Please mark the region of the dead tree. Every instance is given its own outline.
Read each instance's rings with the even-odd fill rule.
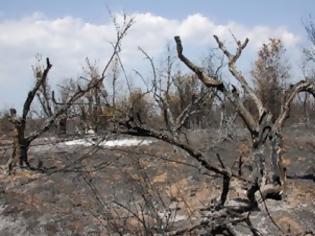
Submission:
[[[253,204],[255,201],[255,192],[262,188],[266,183],[270,178],[269,174],[271,171],[271,182],[274,184],[278,183],[281,187],[275,191],[284,190],[286,185],[285,174],[285,168],[282,163],[283,147],[282,128],[286,120],[289,116],[290,106],[294,98],[301,92],[307,92],[315,96],[315,82],[312,80],[304,80],[292,85],[285,93],[285,99],[281,106],[278,117],[273,118],[271,111],[267,110],[258,96],[250,86],[241,72],[237,67],[236,63],[249,41],[247,38],[244,42],[236,40],[237,49],[234,55],[227,49],[222,41],[214,34],[217,44],[228,60],[228,68],[233,77],[239,82],[246,95],[252,99],[258,112],[258,118],[254,117],[245,106],[239,94],[239,89],[234,86],[230,89],[214,77],[210,77],[199,67],[190,61],[187,57],[183,55],[183,48],[181,40],[179,36],[174,37],[177,47],[177,51],[179,59],[196,74],[198,79],[202,81],[205,86],[216,89],[229,99],[235,108],[245,124],[251,136],[252,146],[252,153],[255,166],[251,185],[248,189],[248,198]],[[265,167],[266,155],[266,149],[267,145],[271,146],[272,152],[271,157],[273,168],[270,172]]]
[[[100,77],[89,80],[86,85],[82,86],[78,85],[76,89],[68,96],[65,102],[59,104],[58,108],[54,112],[50,106],[50,99],[47,92],[45,90],[47,82],[48,74],[52,67],[49,58],[46,59],[46,67],[36,72],[36,82],[33,88],[28,93],[28,95],[24,103],[21,117],[18,117],[16,111],[13,107],[10,112],[10,122],[14,125],[13,154],[7,163],[9,174],[16,165],[18,160],[21,167],[31,168],[28,159],[28,151],[32,142],[48,130],[55,122],[59,118],[66,114],[67,110],[71,107],[81,98],[89,92],[98,87],[103,82],[106,77],[106,73],[115,57],[120,50],[122,39],[126,36],[127,32],[133,23],[133,19],[129,19],[125,15],[122,27],[117,30],[116,39],[115,43],[112,44],[113,48],[113,51],[102,71]],[[27,135],[25,131],[31,107],[35,97],[39,93],[42,88],[42,96],[42,107],[48,108],[45,112],[47,116],[44,123],[41,127]]]

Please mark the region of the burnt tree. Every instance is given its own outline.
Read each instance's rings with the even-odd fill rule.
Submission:
[[[38,67],[36,71],[36,82],[33,88],[29,91],[26,99],[24,103],[21,117],[18,117],[15,109],[13,107],[10,111],[9,120],[14,125],[13,149],[13,153],[7,164],[9,174],[11,172],[18,162],[19,162],[20,167],[26,167],[32,169],[28,160],[28,151],[32,142],[48,130],[55,123],[58,118],[64,119],[67,111],[82,97],[92,91],[98,88],[103,82],[106,77],[106,74],[113,60],[121,49],[121,43],[127,32],[133,23],[133,18],[129,19],[125,14],[121,28],[116,28],[116,38],[114,43],[112,43],[113,50],[99,77],[88,80],[84,86],[77,85],[77,87],[69,94],[64,102],[58,104],[58,105],[54,111],[50,105],[57,102],[53,95],[51,96],[48,95],[47,82],[48,75],[52,67],[49,58],[46,58],[46,65],[44,68]],[[36,130],[27,135],[25,131],[32,104],[36,96],[38,97],[46,118],[43,125]]]
[[[214,37],[219,47],[226,57],[228,61],[228,68],[233,77],[239,82],[246,95],[252,99],[258,112],[258,117],[255,117],[245,106],[239,94],[239,89],[233,85],[230,90],[224,83],[217,80],[217,78],[208,76],[202,69],[190,61],[183,53],[183,48],[181,40],[179,36],[174,37],[177,47],[177,51],[179,59],[196,74],[198,79],[202,81],[205,86],[215,89],[223,94],[233,105],[246,126],[251,136],[252,155],[255,165],[251,183],[248,189],[248,197],[251,202],[255,204],[255,192],[261,189],[266,189],[266,195],[274,191],[280,193],[286,188],[286,183],[285,168],[282,163],[283,147],[283,142],[282,129],[286,120],[289,116],[290,106],[294,98],[301,92],[307,92],[315,96],[315,81],[306,79],[290,86],[284,93],[285,97],[279,109],[279,115],[274,118],[272,112],[265,107],[262,101],[248,83],[241,71],[237,68],[236,63],[249,41],[247,38],[244,42],[236,41],[237,48],[235,53],[233,54],[227,49],[222,41],[214,34]],[[272,149],[271,158],[273,167],[271,171],[266,170],[265,165],[267,144]],[[269,181],[276,188],[266,187]]]

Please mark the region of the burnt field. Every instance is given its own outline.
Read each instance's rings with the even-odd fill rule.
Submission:
[[[90,2],[80,1],[41,2],[40,1],[4,1],[0,10],[0,62],[0,180],[0,236],[65,236],[106,236],[173,236],[177,235],[206,236],[315,236],[315,20],[310,11],[314,8],[314,0],[298,1],[247,1],[192,1],[186,4],[181,1],[147,1],[107,0]]]
[[[191,228],[210,211],[211,206],[220,196],[222,188],[222,176],[207,171],[186,152],[178,148],[152,138],[141,139],[127,136],[111,137],[100,137],[94,136],[80,141],[61,142],[53,144],[52,140],[38,140],[38,144],[31,147],[29,154],[30,163],[37,170],[16,169],[14,175],[7,175],[1,172],[0,209],[0,235],[149,235],[153,234],[170,235],[176,234],[193,235],[208,235],[206,231],[197,227],[190,232],[181,233],[181,229]],[[272,199],[260,200],[258,208],[245,215],[260,235],[281,235],[280,231],[288,235],[313,235],[315,228],[315,181],[314,177],[315,163],[315,146],[314,127],[301,125],[285,129],[284,134],[284,162],[287,169],[287,189],[286,197],[280,201]],[[188,139],[191,145],[205,152],[210,164],[221,165],[217,158],[218,153],[224,165],[232,168],[236,173],[240,171],[239,162],[241,156],[244,163],[241,168],[241,176],[246,177],[250,171],[251,153],[250,144],[246,133],[238,132],[240,136],[219,140],[216,129],[190,132]],[[231,180],[229,193],[225,204],[227,208],[243,204],[245,187],[243,182],[236,178]],[[252,235],[253,233],[245,222],[235,223],[236,235]],[[1,152],[1,163],[5,164],[11,151]],[[123,144],[116,141],[106,142],[102,139],[125,140]],[[268,158],[266,165],[270,165]],[[222,218],[222,223],[227,219]]]

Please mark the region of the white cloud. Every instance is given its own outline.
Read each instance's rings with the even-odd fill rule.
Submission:
[[[80,73],[85,57],[98,60],[103,64],[111,51],[111,46],[107,43],[115,39],[115,31],[110,21],[103,24],[92,24],[71,16],[54,19],[48,19],[40,13],[35,13],[31,16],[20,20],[0,21],[0,96],[0,107],[20,104],[32,84],[32,75],[31,66],[35,54],[40,53],[44,56],[49,56],[54,67],[51,73],[51,79],[57,81],[70,77],[75,77]],[[172,42],[174,34],[182,37],[185,48],[208,49],[210,45],[215,47],[215,42],[210,35],[216,34],[228,43],[228,46],[232,46],[231,30],[240,40],[246,37],[250,38],[250,43],[246,53],[253,55],[261,44],[271,37],[280,38],[289,49],[296,50],[300,38],[283,27],[274,28],[266,26],[247,27],[234,21],[223,25],[215,23],[208,18],[200,14],[191,15],[182,20],[170,19],[148,13],[134,13],[135,23],[123,44],[123,59],[128,69],[143,64],[143,58],[139,53],[137,47],[140,46],[152,55],[157,56],[164,51],[167,42]]]

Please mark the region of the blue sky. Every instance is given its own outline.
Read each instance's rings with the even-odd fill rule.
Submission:
[[[257,24],[270,25],[284,25],[297,32],[304,31],[301,22],[309,14],[315,13],[315,0],[231,0],[222,0],[218,1],[208,0],[196,0],[192,1],[176,0],[97,0],[90,1],[84,0],[56,0],[52,1],[44,0],[12,0],[0,2],[1,19],[14,18],[20,18],[31,14],[34,12],[41,12],[50,18],[60,17],[69,15],[82,18],[89,22],[100,23],[107,17],[107,12],[106,8],[108,7],[113,11],[119,11],[124,10],[127,12],[149,12],[169,18],[181,19],[190,14],[196,13],[200,13],[218,22],[223,23],[230,21],[237,21],[252,26]]]
[[[34,55],[41,53],[44,57],[49,56],[54,66],[51,75],[51,80],[58,84],[66,78],[74,78],[81,74],[85,56],[97,61],[101,64],[105,62],[110,50],[109,45],[105,43],[112,40],[114,34],[107,10],[108,7],[114,13],[123,11],[135,17],[136,23],[130,34],[126,39],[122,56],[127,68],[143,69],[143,58],[136,48],[140,45],[158,61],[168,42],[173,43],[172,39],[175,34],[182,35],[186,52],[196,60],[205,56],[207,50],[215,45],[210,35],[216,33],[225,41],[229,47],[233,46],[230,31],[240,38],[250,37],[250,43],[245,54],[240,61],[240,65],[247,76],[260,45],[265,42],[271,37],[281,38],[286,46],[289,60],[295,71],[298,71],[301,63],[301,48],[307,44],[303,23],[315,10],[315,0],[309,0],[228,0],[215,1],[197,0],[192,1],[174,0],[96,0],[92,1],[82,0],[12,0],[0,2],[0,109],[7,108],[13,106],[20,107],[26,95],[27,91],[33,84],[33,79],[31,66],[34,62]]]

